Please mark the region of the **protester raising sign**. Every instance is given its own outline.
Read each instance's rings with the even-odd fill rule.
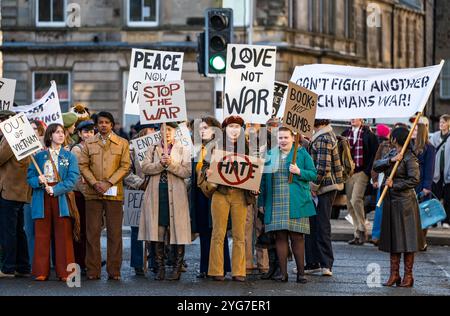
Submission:
[[[216,149],[213,153],[210,168],[213,172],[208,178],[208,182],[234,187],[249,190],[257,191],[259,188],[264,167],[264,159],[262,159],[250,156],[228,152]]]
[[[0,110],[8,110],[13,106],[14,100],[15,90],[16,84],[16,80],[4,78],[0,78]]]
[[[179,52],[172,52],[136,49],[132,49],[131,59],[125,105],[125,114],[130,114],[139,115],[139,86],[144,82],[160,82],[181,80],[183,60],[184,54]]]
[[[269,46],[229,44],[227,48],[227,64],[225,82],[225,104],[224,111],[225,117],[232,115],[240,115],[247,123],[257,123],[264,124],[271,118],[272,114],[276,59],[276,47]]]
[[[153,83],[143,83],[140,88],[140,97],[139,101],[140,115],[140,120],[142,124],[175,122],[187,120],[185,97],[184,81],[167,81],[169,82]]]
[[[124,190],[124,213],[123,220],[124,218],[123,226],[139,227],[141,209],[144,193],[144,191],[138,190]]]
[[[63,124],[62,115],[59,100],[56,84],[54,81],[51,81],[51,87],[43,97],[39,100],[30,105],[20,106],[14,107],[11,109],[17,113],[24,112],[29,120],[36,119],[43,121],[47,125],[54,123]]]
[[[0,129],[12,150],[17,160],[21,160],[42,149],[42,145],[39,139],[35,133],[32,127],[24,113],[22,113],[12,117],[4,122],[0,123]]]
[[[317,107],[317,101],[318,95],[291,82],[289,82],[288,94],[287,98],[285,111],[283,119],[283,126],[290,128],[293,131],[301,134],[311,139],[312,136]]]
[[[323,119],[346,120],[354,118],[390,118],[411,117],[417,112],[422,112],[442,68],[443,62],[439,65],[421,68],[407,69],[378,69],[322,64],[299,66],[295,68],[291,81],[318,94],[318,101],[317,118]]]
[[[273,106],[272,117],[277,117],[281,118],[284,116],[286,101],[287,96],[288,86],[287,84],[281,82],[275,81],[274,84],[274,89]]]

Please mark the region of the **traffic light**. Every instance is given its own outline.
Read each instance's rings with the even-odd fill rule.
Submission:
[[[232,42],[233,36],[233,10],[229,8],[208,8],[205,12],[205,76],[225,74],[227,49],[227,44]]]
[[[197,63],[198,73],[204,75],[205,75],[205,32],[203,32],[197,35],[197,45],[198,43],[197,50]]]

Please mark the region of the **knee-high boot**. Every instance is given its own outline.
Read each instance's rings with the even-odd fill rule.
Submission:
[[[165,276],[165,258],[166,256],[164,242],[154,242],[155,246],[155,257],[156,271],[155,280],[164,280]]]
[[[185,245],[172,245],[174,252],[175,256],[174,257],[173,267],[171,273],[171,274],[168,278],[168,280],[179,280],[181,275],[183,262],[184,260],[185,249]]]
[[[414,255],[413,251],[408,253],[404,253],[404,276],[402,281],[400,285],[400,287],[413,287],[414,282],[413,275]]]
[[[390,256],[390,276],[387,282],[382,284],[384,285],[382,286],[393,286],[394,284],[399,285],[400,285],[401,279],[399,271],[401,254],[399,253],[391,253]]]

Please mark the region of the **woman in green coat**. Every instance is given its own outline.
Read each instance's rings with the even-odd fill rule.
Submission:
[[[304,283],[308,282],[304,276],[304,234],[309,234],[309,217],[316,214],[313,200],[310,193],[309,182],[315,180],[317,175],[313,160],[304,148],[299,147],[295,164],[291,164],[294,152],[294,135],[288,128],[280,127],[278,134],[278,147],[274,148],[268,152],[261,186],[260,205],[265,205],[265,232],[273,231],[276,235],[276,248],[279,259],[281,274],[277,281],[288,282],[287,264],[288,248],[288,235],[290,239],[297,266],[297,283]],[[292,183],[288,183],[290,173],[294,174]]]

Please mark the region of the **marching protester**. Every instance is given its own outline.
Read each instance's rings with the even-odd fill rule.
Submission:
[[[390,128],[383,124],[378,124],[376,128],[379,145],[378,149],[375,155],[374,160],[378,160],[385,156],[393,148],[389,140]],[[376,246],[378,246],[380,235],[381,224],[382,214],[382,206],[378,207],[378,205],[375,209],[375,214],[372,229],[371,238],[370,242]],[[377,194],[376,203],[380,197],[381,193],[381,184],[383,179],[386,175],[383,173],[377,173],[372,168],[371,174],[372,180],[372,184],[373,188],[377,190]]]
[[[101,273],[101,248],[100,241],[102,226],[103,215],[105,213],[107,233],[107,267],[108,279],[120,280],[121,276],[120,272],[122,261],[122,232],[123,210],[123,179],[128,173],[130,165],[129,143],[112,132],[115,122],[111,112],[98,112],[96,120],[99,133],[85,141],[80,157],[79,162],[81,173],[88,185],[86,189],[85,199],[86,215],[86,260],[87,276],[90,281],[100,279]]]
[[[290,238],[297,267],[297,282],[306,284],[307,280],[304,276],[304,259],[305,255],[304,234],[309,234],[309,217],[316,214],[309,187],[309,182],[316,180],[317,175],[313,160],[303,147],[299,148],[295,163],[291,164],[294,153],[294,134],[287,128],[281,127],[278,132],[278,148],[271,149],[266,156],[266,164],[261,185],[261,198],[264,202],[265,209],[264,218],[266,232],[274,231],[276,235],[276,247],[281,273],[275,280],[283,282],[288,282],[287,262],[288,252],[288,237]],[[292,183],[288,182],[290,173],[294,174]]]
[[[131,167],[129,175],[123,179],[127,189],[138,190],[145,191],[147,187],[150,177],[145,175],[142,170],[142,168],[137,156],[137,152],[133,149],[130,148]],[[130,266],[135,269],[135,274],[141,276],[145,275],[144,264],[144,255],[146,255],[146,250],[144,253],[144,242],[139,240],[138,239],[139,227],[131,226],[131,251]],[[133,139],[143,137],[155,133],[159,129],[157,125],[153,124],[142,124],[138,123],[135,127],[137,132]],[[150,251],[150,264],[151,268],[154,258],[154,251]]]
[[[414,131],[412,136],[413,152],[418,158],[420,174],[420,182],[415,189],[420,201],[429,200],[432,196],[432,187],[435,165],[435,160],[436,152],[434,147],[429,140],[429,133],[428,129],[429,123],[427,118],[422,116],[419,121]],[[425,251],[428,245],[425,243],[423,247],[419,250]],[[427,233],[427,229],[423,229],[424,238],[426,238]]]
[[[29,258],[29,262],[32,263],[34,254],[34,222],[32,218],[31,203],[24,203],[24,227],[27,238]],[[43,147],[45,147],[44,141],[44,137],[46,128],[45,124],[39,120],[30,120],[30,124],[38,137]]]
[[[444,201],[444,207],[448,216],[443,222],[442,227],[448,229],[450,228],[450,158],[450,115],[445,114],[440,117],[439,125],[439,129],[440,130],[430,135],[430,144],[436,148],[435,166],[432,189],[437,198]]]
[[[75,262],[72,238],[73,236],[72,220],[70,216],[69,202],[66,194],[73,189],[79,176],[78,162],[75,156],[63,148],[65,137],[64,127],[59,124],[50,124],[45,133],[44,140],[47,150],[39,152],[35,157],[39,171],[34,164],[30,164],[28,171],[28,182],[33,189],[32,204],[32,216],[35,221],[35,246],[32,272],[36,281],[44,281],[49,278],[50,270],[50,260],[51,238],[54,237],[56,262],[55,267],[57,277],[65,282],[69,274],[67,270],[68,265]]]
[[[197,157],[193,158],[190,197],[191,228],[193,233],[198,233],[200,240],[200,271],[196,278],[206,278],[208,275],[208,270],[211,244],[212,232],[211,201],[205,194],[198,185],[199,179],[201,182],[201,175],[203,164],[207,163],[205,160],[209,148],[214,147],[219,137],[221,137],[221,125],[215,118],[207,116],[201,119],[197,129],[202,143]],[[225,237],[223,247],[224,267],[224,273],[231,272],[230,254],[227,235]]]
[[[252,204],[248,206],[246,222],[245,244],[246,250],[246,270],[250,275],[255,270],[260,273],[265,273],[269,271],[268,254],[267,249],[262,248],[255,242],[254,237],[257,238],[262,234],[263,223],[262,216],[259,216],[259,210],[256,204]],[[261,144],[265,139],[261,139],[259,134],[261,129],[261,124],[247,123],[246,125],[245,132],[246,138],[250,148],[250,155],[254,157],[261,157]],[[255,264],[255,258],[256,260],[256,267]]]
[[[213,228],[212,233],[208,275],[212,276],[214,280],[221,281],[225,280],[224,263],[224,244],[227,228],[229,215],[231,214],[232,237],[233,241],[232,258],[232,276],[234,281],[244,282],[246,277],[245,236],[245,228],[248,205],[254,204],[256,201],[255,197],[250,191],[224,185],[219,185],[212,195],[211,210]],[[249,150],[243,129],[244,125],[244,120],[238,116],[228,116],[222,123],[222,129],[224,134],[217,147],[225,151],[238,154],[248,154]],[[208,164],[204,164],[203,170],[208,178],[213,173]]]
[[[85,207],[86,201],[84,197],[88,190],[88,184],[81,174],[76,184],[74,191],[76,204],[79,212],[80,220],[80,237],[78,241],[74,240],[74,247],[75,261],[80,267],[83,274],[86,272],[86,245],[87,241],[86,234],[86,209]],[[95,123],[91,120],[84,120],[77,125],[78,143],[73,146],[71,151],[76,157],[78,162],[80,160],[83,148],[87,140],[94,136],[94,129]]]
[[[396,285],[402,287],[412,287],[414,282],[413,275],[414,253],[420,250],[424,244],[424,240],[421,228],[418,203],[416,197],[415,189],[420,182],[420,173],[419,164],[410,143],[402,158],[401,152],[402,148],[405,144],[409,133],[408,129],[401,127],[397,127],[391,132],[390,141],[395,148],[380,160],[375,161],[373,168],[378,173],[383,172],[389,176],[396,161],[400,161],[395,177],[391,181],[387,176],[384,184],[389,188],[383,202],[383,209],[379,248],[381,251],[390,253],[390,276],[387,282],[382,285],[386,286],[391,286]],[[404,259],[404,275],[402,280],[399,273],[401,254],[403,253]]]
[[[24,212],[23,208],[25,203],[29,203],[31,198],[31,189],[28,185],[26,179],[28,166],[31,161],[29,157],[23,159],[18,161],[2,132],[0,130],[0,235],[1,263],[0,278],[4,277],[25,276],[29,276],[30,272],[29,254],[27,244],[27,238],[24,229]],[[15,115],[17,113],[7,110],[0,110],[0,123]]]
[[[309,148],[309,152],[314,162],[317,172],[317,179],[310,182],[310,186],[312,195],[315,199],[317,215],[310,217],[310,234],[306,236],[306,259],[305,274],[310,274],[321,272],[323,276],[332,276],[332,270],[334,258],[331,240],[331,215],[333,202],[338,191],[342,190],[344,186],[343,175],[343,169],[339,155],[338,145],[338,141],[329,120],[321,119],[316,119],[314,123],[314,132]]]
[[[179,280],[182,270],[186,244],[191,244],[191,229],[187,188],[184,180],[191,176],[191,166],[190,151],[174,138],[178,123],[167,123],[165,134],[160,144],[150,147],[142,163],[142,172],[150,177],[144,195],[140,220],[138,239],[153,242],[155,246],[155,261],[157,268],[155,280],[166,280],[166,259],[165,244],[170,244],[174,255],[171,272],[167,280]]]
[[[378,147],[378,141],[376,136],[372,132],[368,126],[364,125],[363,119],[351,119],[351,128],[347,129],[342,135],[348,139],[355,167],[354,173],[345,185],[345,189],[347,197],[347,205],[348,211],[353,220],[354,230],[354,238],[348,242],[353,245],[362,245],[367,241],[366,220],[364,206],[364,197],[366,189],[371,173],[373,161],[375,155]]]

